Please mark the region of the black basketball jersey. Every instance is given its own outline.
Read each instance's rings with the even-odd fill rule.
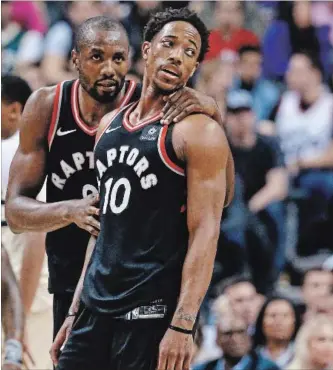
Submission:
[[[79,80],[61,82],[58,86],[57,84],[52,117],[48,135],[49,151],[47,157],[47,203],[83,198],[98,190],[94,167],[93,152],[97,127],[93,128],[86,125],[80,116],[78,102],[78,96]],[[49,272],[49,289],[51,293],[61,293],[74,291],[82,270],[87,244],[90,237],[89,233],[72,224],[47,234],[46,241],[46,248],[48,256]],[[138,93],[136,83],[129,80],[126,84],[127,91],[120,106],[128,104],[133,98],[137,99]]]
[[[183,165],[177,158],[172,145],[172,127],[162,126],[159,121],[159,115],[143,121],[135,127],[131,125],[128,118],[137,103],[133,103],[119,112],[102,134],[95,147],[95,168],[100,188],[100,214],[101,228],[85,279],[82,298],[85,304],[94,311],[111,314],[115,316],[121,315],[141,305],[157,300],[162,300],[172,307],[176,305],[180,289],[182,268],[187,250],[188,236],[185,208],[186,200],[186,179]]]

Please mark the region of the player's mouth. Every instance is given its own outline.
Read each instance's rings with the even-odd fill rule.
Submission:
[[[113,80],[106,80],[99,82],[97,85],[103,89],[103,90],[112,92],[116,90],[117,86],[117,83]]]
[[[180,78],[181,74],[179,70],[176,67],[172,66],[165,66],[161,68],[161,72],[167,76],[168,76],[168,78],[176,79]]]

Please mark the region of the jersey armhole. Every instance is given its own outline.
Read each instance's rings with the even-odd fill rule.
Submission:
[[[53,142],[57,127],[60,114],[62,95],[62,91],[63,91],[62,87],[64,82],[60,83],[56,86],[56,88],[55,97],[53,103],[53,107],[50,126],[49,125],[48,138],[48,145],[50,151],[52,143]]]
[[[170,126],[163,126],[159,133],[158,144],[158,151],[162,161],[168,168],[179,175],[185,176],[185,163],[178,158],[172,143],[172,135],[174,124]]]

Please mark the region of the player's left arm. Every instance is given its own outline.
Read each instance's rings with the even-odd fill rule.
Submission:
[[[195,115],[187,120],[189,124],[175,126],[173,136],[174,146],[177,154],[182,152],[186,162],[187,186],[187,213],[189,236],[188,249],[183,267],[180,294],[177,307],[171,323],[173,326],[187,330],[192,330],[201,304],[211,280],[219,235],[222,210],[228,197],[227,183],[231,183],[233,179],[228,179],[228,169],[230,150],[223,131],[216,122],[203,115]],[[168,329],[160,345],[159,361],[158,370],[173,369],[188,369],[191,358],[191,351],[193,343],[192,336]],[[182,131],[183,144],[177,145],[177,135]]]
[[[179,122],[194,113],[202,113],[214,119],[222,128],[224,113],[219,107],[215,99],[199,91],[186,87],[185,87],[173,94],[164,98],[166,103],[163,109],[163,117],[161,121],[162,124],[169,124],[173,122]]]

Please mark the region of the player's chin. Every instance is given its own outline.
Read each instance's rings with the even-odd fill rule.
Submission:
[[[155,82],[156,86],[162,95],[169,95],[175,92],[184,86],[178,83],[173,83],[166,81],[156,80]]]

